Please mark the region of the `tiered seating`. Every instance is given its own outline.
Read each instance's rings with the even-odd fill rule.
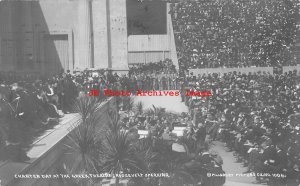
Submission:
[[[254,0],[245,1],[235,0],[214,0],[210,1],[206,0],[201,0],[192,2],[181,2],[176,4],[172,4],[171,10],[177,50],[181,69],[197,68],[220,67],[237,67],[260,66],[270,66],[293,65],[297,63],[296,59],[293,53],[295,45],[300,42],[296,35],[299,34],[299,21],[299,3],[295,0],[260,0],[262,1]]]
[[[197,90],[213,90],[213,96],[203,100],[192,97],[186,97],[185,100],[190,109],[190,113],[194,115],[196,122],[205,124],[208,133],[213,140],[222,140],[226,143],[228,148],[235,152],[238,161],[244,162],[249,169],[249,172],[270,174],[274,173],[284,175],[286,177],[266,176],[260,176],[255,174],[258,182],[268,182],[271,186],[275,183],[282,185],[289,183],[299,184],[299,177],[300,155],[299,149],[300,129],[299,121],[300,103],[299,78],[296,77],[296,72],[290,72],[280,76],[260,73],[247,75],[234,73],[225,75],[221,77],[216,74],[187,79],[191,83],[190,88]]]

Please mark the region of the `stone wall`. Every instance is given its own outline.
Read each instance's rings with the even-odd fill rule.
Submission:
[[[21,71],[39,73],[52,75],[62,70],[67,70],[91,68],[114,68],[127,69],[127,32],[126,9],[126,0],[56,0],[37,0],[35,1],[22,0],[18,1],[0,1],[0,63],[1,71]]]
[[[271,67],[248,67],[244,68],[214,68],[196,69],[189,69],[189,73],[193,73],[194,76],[198,76],[199,74],[201,75],[210,73],[210,74],[214,73],[218,73],[218,74],[222,75],[225,73],[231,73],[235,71],[235,72],[240,73],[238,72],[247,74],[251,72],[251,73],[255,73],[259,72],[264,73],[262,72],[273,74],[273,68]]]
[[[158,62],[167,59],[172,59],[173,63],[177,69],[179,68],[177,55],[174,36],[172,21],[171,16],[168,12],[170,11],[170,7],[169,2],[166,7],[166,14],[167,22],[166,20],[167,33],[163,35],[128,35],[128,65],[133,64],[131,65],[142,63]]]

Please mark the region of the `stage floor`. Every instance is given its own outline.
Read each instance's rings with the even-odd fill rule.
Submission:
[[[166,111],[175,112],[175,113],[188,112],[188,107],[183,103],[185,102],[181,102],[181,96],[135,96],[135,103],[142,101],[144,104],[144,109],[150,108],[154,108],[151,106],[153,105],[156,107],[161,107],[166,108]]]

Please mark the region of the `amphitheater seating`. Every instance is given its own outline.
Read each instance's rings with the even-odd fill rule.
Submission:
[[[193,2],[181,2],[172,4],[170,14],[171,12],[175,36],[177,53],[181,69],[185,69],[227,67],[242,67],[257,66],[261,67],[297,65],[297,53],[294,49],[299,42],[299,5],[296,0],[291,0],[287,1],[281,0],[251,0],[247,1],[236,0],[226,1],[214,0],[210,1],[206,0],[201,0]]]

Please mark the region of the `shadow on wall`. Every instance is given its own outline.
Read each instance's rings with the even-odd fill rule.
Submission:
[[[1,71],[10,71],[20,75],[33,74],[45,76],[51,76],[60,73],[64,70],[70,69],[68,49],[69,41],[67,34],[57,34],[50,31],[44,16],[39,2],[35,1],[4,1],[0,3],[0,39],[1,37],[0,57],[1,61],[0,66]]]
[[[127,14],[127,23],[128,35],[137,35],[160,34],[167,34],[167,22],[166,3],[161,1],[148,1],[140,2],[136,0],[126,0]]]

